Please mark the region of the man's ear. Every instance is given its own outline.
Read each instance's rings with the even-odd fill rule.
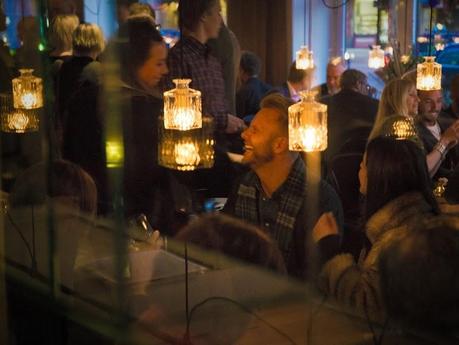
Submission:
[[[276,153],[282,153],[286,151],[288,151],[289,147],[288,137],[286,136],[278,136],[273,142],[273,151]]]

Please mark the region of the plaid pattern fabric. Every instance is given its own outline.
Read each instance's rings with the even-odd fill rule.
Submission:
[[[280,204],[272,234],[279,246],[287,263],[292,247],[292,235],[297,217],[303,205],[306,193],[305,166],[300,157],[294,163],[287,179],[281,187],[276,192],[280,197]],[[257,175],[251,170],[242,181],[237,192],[237,199],[235,203],[235,216],[250,222],[259,226],[259,216],[258,203],[260,182]]]
[[[217,130],[224,130],[227,125],[227,120],[229,111],[225,96],[225,89],[221,65],[217,58],[210,54],[208,46],[191,37],[187,36],[181,40],[169,51],[168,62],[169,74],[163,84],[164,91],[174,87],[172,80],[178,78],[188,78],[193,79],[189,87],[201,91],[202,95],[202,107],[203,115],[209,115],[214,117]],[[181,53],[183,48],[183,70],[182,72]]]

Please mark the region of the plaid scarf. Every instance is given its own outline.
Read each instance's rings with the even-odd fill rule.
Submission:
[[[286,180],[280,188],[282,191],[280,194],[280,202],[275,224],[272,228],[271,233],[277,242],[286,260],[288,260],[292,245],[292,235],[297,217],[303,205],[306,193],[305,166],[300,157],[294,163],[290,172]],[[260,183],[258,176],[252,171],[245,176],[240,185],[237,194],[237,199],[235,203],[235,216],[257,225],[260,225],[259,204],[259,190],[256,185]]]

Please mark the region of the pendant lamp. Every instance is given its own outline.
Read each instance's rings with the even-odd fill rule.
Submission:
[[[39,115],[37,110],[33,109],[28,110],[24,109],[15,109],[13,106],[13,102],[12,98],[10,94],[0,94],[0,99],[1,129],[3,132],[14,133],[22,133],[33,132],[38,131],[39,127]]]
[[[369,52],[368,67],[373,69],[377,69],[382,68],[385,66],[384,52],[379,45],[374,45],[370,51]]]
[[[43,107],[43,90],[42,79],[32,75],[34,69],[20,69],[19,71],[21,75],[17,78],[13,79],[12,83],[13,89],[13,96],[14,108],[19,109],[37,109]]]
[[[313,52],[309,50],[307,46],[302,46],[296,53],[296,69],[300,69],[305,70],[314,68]]]

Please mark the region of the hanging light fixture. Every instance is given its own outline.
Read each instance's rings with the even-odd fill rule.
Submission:
[[[177,88],[164,92],[164,117],[159,118],[158,129],[158,136],[159,140],[158,147],[158,161],[159,165],[175,170],[186,171],[190,171],[203,168],[211,168],[214,163],[214,142],[213,135],[214,131],[212,118],[202,116],[201,92],[190,88],[191,79],[182,78],[173,80]],[[180,47],[180,54],[181,74],[184,70],[183,53],[183,47]],[[180,39],[183,39],[183,28],[180,24]]]
[[[43,107],[43,90],[42,79],[32,75],[34,69],[20,69],[19,71],[21,75],[17,78],[13,79],[12,83],[13,91],[13,98],[14,108],[19,109],[37,109]]]
[[[164,127],[167,129],[188,130],[202,127],[201,92],[188,87],[192,79],[175,79],[172,81],[176,84],[176,88],[168,91],[164,92]]]
[[[313,52],[309,50],[307,46],[302,46],[296,53],[296,69],[300,69],[305,70],[314,68]]]
[[[1,94],[0,97],[1,129],[3,132],[14,133],[24,133],[38,131],[39,127],[39,115],[37,110],[33,109],[29,110],[21,109],[14,109],[13,104],[12,98],[10,94]]]
[[[373,69],[377,69],[382,68],[385,66],[384,56],[384,52],[379,45],[373,45],[371,50],[369,52],[368,67]]]
[[[441,90],[442,66],[434,61],[435,57],[432,54],[432,31],[433,11],[433,7],[434,3],[430,0],[429,2],[430,6],[430,15],[429,38],[429,56],[424,58],[424,62],[417,65],[417,71],[416,88],[419,90],[429,91],[432,90]]]
[[[172,129],[184,131],[192,129],[201,128],[202,124],[201,96],[201,92],[188,87],[192,80],[188,79],[181,78],[172,80],[177,85],[174,89],[164,92],[164,125],[165,129]],[[183,45],[180,49],[180,54],[181,74],[184,74],[183,49]],[[180,21],[180,41],[183,37],[183,32],[182,21]]]
[[[327,106],[323,104],[319,103],[314,100],[315,96],[315,92],[311,91],[302,91],[300,94],[302,98],[301,102],[295,104],[289,107],[289,149],[293,151],[300,151],[309,152],[322,151],[327,148]]]
[[[202,122],[202,128],[199,128],[185,131],[172,129],[166,129],[162,118],[159,119],[159,135],[160,141],[158,147],[159,164],[167,168],[183,171],[191,171],[196,169],[211,168],[214,163],[214,158],[213,119],[209,117],[203,117]]]
[[[309,49],[307,45],[303,45],[296,53],[296,69],[306,70],[314,68],[314,63],[313,54],[312,50]],[[312,3],[313,2],[309,1],[308,20],[308,41],[310,47],[311,45],[312,17]],[[304,36],[306,39],[306,12],[305,14]]]

